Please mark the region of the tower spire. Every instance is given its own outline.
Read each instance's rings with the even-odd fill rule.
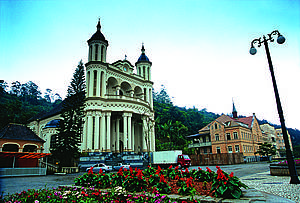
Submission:
[[[237,116],[237,111],[234,104],[234,102],[232,99],[233,104],[233,108],[232,112],[233,118],[235,118],[236,120]]]
[[[97,27],[97,31],[100,31],[101,27],[100,21],[100,17],[99,16]]]

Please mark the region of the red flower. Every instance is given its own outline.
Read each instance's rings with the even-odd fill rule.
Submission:
[[[193,178],[191,177],[187,179],[186,183],[187,187],[192,187],[192,182]]]
[[[172,169],[173,166],[172,165],[168,168],[171,169]]]
[[[129,170],[130,168],[130,173],[133,173],[133,169],[130,165]]]
[[[88,171],[88,174],[93,174],[93,168],[95,167],[91,167]]]
[[[143,176],[142,170],[139,169],[137,175],[136,175],[138,178],[138,180],[142,180]]]
[[[202,170],[199,166],[198,169],[198,170]]]
[[[229,176],[230,177],[232,178],[234,175],[234,173],[232,171]]]
[[[210,170],[207,166],[206,168],[209,173],[213,172],[211,170],[211,168]]]
[[[166,182],[164,178],[164,175],[162,174],[161,174],[159,183],[160,182],[166,183],[164,182]]]
[[[189,173],[188,167],[187,169],[186,167],[185,173]]]
[[[123,176],[123,174],[122,167],[121,167],[118,172],[117,174],[121,176]]]
[[[177,166],[176,165],[175,170],[178,170],[179,166]]]
[[[175,180],[178,180],[179,178],[179,176],[177,174],[175,177]]]
[[[100,168],[99,173],[100,174],[104,173],[103,172],[102,168]]]

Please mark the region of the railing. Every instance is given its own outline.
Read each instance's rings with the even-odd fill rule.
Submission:
[[[212,145],[211,142],[203,142],[199,143],[193,143],[188,145],[188,148],[205,147],[207,147]]]
[[[46,168],[41,168],[35,167],[37,168],[0,168],[0,177],[5,177],[22,176],[37,176],[46,175]]]
[[[130,101],[134,101],[138,102],[148,105],[150,104],[142,99],[134,97],[131,97],[123,95],[106,95],[107,99],[118,99]]]

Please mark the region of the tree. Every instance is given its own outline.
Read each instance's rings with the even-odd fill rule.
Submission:
[[[50,150],[54,157],[59,160],[61,166],[73,166],[76,158],[78,158],[80,151],[79,147],[83,130],[84,118],[84,107],[86,99],[85,94],[86,85],[85,81],[84,68],[82,61],[80,61],[76,69],[69,87],[66,99],[63,101],[63,105],[61,115],[62,118],[59,123],[58,132],[55,136],[55,140]]]
[[[266,143],[261,143],[257,144],[259,145],[259,148],[257,152],[254,153],[257,154],[258,154],[262,156],[267,156],[269,162],[270,160],[270,156],[275,155],[276,155],[276,149],[272,144],[265,142]]]

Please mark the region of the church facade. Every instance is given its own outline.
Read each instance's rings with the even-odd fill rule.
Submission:
[[[86,96],[87,98],[85,110],[85,122],[83,128],[83,134],[80,147],[82,152],[95,152],[120,153],[124,152],[139,153],[150,151],[155,151],[154,118],[152,90],[153,92],[153,83],[151,80],[151,69],[152,63],[146,55],[144,45],[142,45],[141,54],[133,66],[127,59],[119,60],[113,63],[107,63],[107,51],[109,43],[101,32],[100,19],[97,25],[97,30],[88,41],[88,61],[85,65],[86,69]],[[46,144],[45,151],[49,151],[51,147],[51,138],[57,131],[52,127],[53,130],[49,131],[49,124],[60,117],[59,110],[49,116],[40,118],[31,121],[28,125],[36,134],[46,140]]]
[[[108,43],[101,31],[100,20],[97,25],[97,31],[88,41],[89,48],[88,61],[85,65],[86,69],[87,100],[86,105],[86,114],[83,137],[82,138],[82,151],[97,152],[113,152],[117,153],[124,152],[137,152],[155,151],[154,121],[153,100],[152,95],[153,83],[151,80],[151,62],[145,53],[144,44],[142,47],[140,56],[134,66],[126,59],[117,61],[111,64],[106,62]]]

